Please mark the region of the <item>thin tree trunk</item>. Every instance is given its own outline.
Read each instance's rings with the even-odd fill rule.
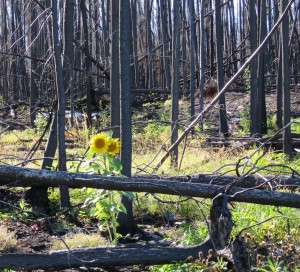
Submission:
[[[250,130],[250,134],[253,135],[259,133],[259,128],[257,116],[257,108],[258,104],[257,99],[257,61],[255,58],[250,65],[250,120],[251,125]],[[250,31],[249,36],[250,42],[250,46],[251,54],[256,50],[257,46],[257,27],[256,4],[256,0],[250,0],[249,3]]]
[[[65,96],[65,91],[63,77],[63,72],[61,60],[61,50],[59,38],[58,19],[57,8],[57,0],[52,0],[52,14],[53,20],[52,25],[53,45],[54,57],[56,80],[57,93],[58,101],[58,108],[57,115],[58,113],[57,124],[58,132],[57,136],[58,150],[58,171],[66,171],[66,157],[65,134],[64,136],[65,128],[65,111],[66,107]],[[70,199],[67,185],[60,185],[60,202],[61,208],[70,208]]]
[[[172,75],[171,98],[172,101],[171,104],[172,109],[171,112],[171,145],[177,141],[178,135],[178,127],[179,105],[178,103],[179,97],[179,51],[180,35],[179,28],[179,10],[180,0],[174,0],[173,2],[174,8],[173,6],[174,11],[173,18],[174,23],[173,24],[172,46],[173,50],[172,57]],[[178,147],[172,151],[171,156],[171,166],[177,168],[178,164]]]
[[[266,108],[265,95],[265,84],[264,80],[265,72],[265,50],[264,50],[259,54],[258,61],[258,72],[257,79],[258,77],[257,95],[256,93],[257,99],[257,107],[256,116],[258,124],[258,133],[261,134],[266,134],[267,132]],[[261,1],[260,10],[260,21],[259,42],[261,43],[264,39],[266,36],[266,19],[265,21],[266,13],[266,5],[265,1]]]
[[[111,4],[110,10],[111,8],[111,48],[110,79],[111,77],[110,84],[110,119],[111,125],[113,132],[113,138],[120,138],[120,87],[119,64],[119,5],[118,1],[111,0],[110,4]]]
[[[218,87],[219,91],[223,88],[224,84],[223,60],[223,39],[222,35],[223,31],[222,32],[221,9],[220,2],[216,0],[215,5],[216,20],[215,24],[216,41],[217,65]],[[228,136],[228,129],[226,115],[226,111],[225,96],[224,94],[220,96],[219,101],[219,109],[220,131],[224,136]]]
[[[86,108],[87,114],[87,121],[89,127],[91,124],[91,115],[92,109],[91,111],[92,103],[92,94],[93,82],[91,74],[92,72],[92,65],[91,61],[89,57],[89,32],[87,20],[87,12],[85,2],[84,0],[79,0],[80,2],[80,8],[82,16],[83,34],[84,38],[83,36],[84,42],[83,40],[84,45],[85,61],[85,66],[86,88],[86,104],[87,110]]]
[[[169,53],[168,48],[169,48],[168,44],[168,40],[167,21],[167,9],[166,4],[164,0],[160,0],[161,21],[162,34],[163,44],[163,56],[164,70],[164,74],[166,82],[167,90],[171,90],[170,70],[169,59]]]
[[[195,13],[194,0],[189,0],[189,13],[190,33],[190,104],[191,108],[190,113],[191,118],[194,118],[195,112],[195,94],[195,79],[195,72],[194,51],[194,46],[195,32],[194,23]]]
[[[30,37],[29,41],[30,45],[29,51],[30,49],[30,56],[31,58],[29,62],[30,80],[30,123],[31,127],[35,127],[36,111],[36,103],[38,96],[38,89],[36,84],[37,78],[37,70],[36,61],[38,49],[37,48],[36,42],[35,40],[38,34],[38,27],[36,19],[37,17],[36,6],[35,2],[30,4],[31,16],[30,14],[31,21],[30,23],[31,27],[29,28],[30,33]]]
[[[289,51],[289,47],[288,43],[289,39],[289,19],[287,15],[282,21],[281,30],[281,40],[282,74],[282,80],[283,102],[283,125],[286,126],[291,120],[291,115],[290,86],[290,82]],[[284,131],[283,136],[283,153],[290,157],[292,154],[293,149],[292,146],[291,131],[291,127],[287,126]],[[287,0],[280,0],[281,14],[286,7],[288,2]]]
[[[200,80],[199,89],[200,93],[199,100],[199,112],[202,112],[203,108],[204,100],[204,91],[205,73],[205,53],[204,55],[205,47],[204,39],[205,31],[204,33],[205,28],[204,23],[204,15],[205,1],[203,0],[201,0],[200,11],[200,39],[199,37],[200,43]],[[203,130],[203,118],[201,118],[200,123],[200,129]]]

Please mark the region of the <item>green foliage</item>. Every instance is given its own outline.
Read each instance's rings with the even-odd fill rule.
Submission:
[[[284,262],[282,261],[277,261],[273,262],[272,259],[270,259],[268,258],[266,263],[263,266],[265,267],[261,268],[262,267],[257,268],[256,267],[257,271],[262,272],[288,272],[291,270],[289,270],[285,267],[284,266]]]
[[[42,134],[44,132],[47,122],[47,118],[44,117],[46,116],[41,115],[39,116],[37,116],[34,122],[35,126],[35,130],[37,134]]]
[[[269,116],[268,115],[267,120],[268,134],[271,134],[272,135],[278,131],[278,127],[276,123],[276,114],[273,114]]]
[[[246,91],[248,91],[249,92],[251,88],[250,81],[251,83],[250,69],[248,68],[246,68],[243,73],[243,77],[245,85]]]
[[[225,272],[226,271],[231,271],[231,270],[227,268],[227,262],[225,261],[221,258],[217,258],[217,261],[206,260],[200,257],[199,255],[199,259],[193,260],[193,262],[187,262],[192,260],[182,261],[178,261],[171,264],[159,265],[151,266],[150,269],[151,272],[191,272],[208,271],[212,271],[216,272],[221,271]]]
[[[145,140],[151,141],[151,143],[157,143],[161,141],[168,132],[169,131],[169,127],[165,126],[162,125],[157,122],[150,122],[145,126],[144,131],[144,136]]]
[[[84,192],[89,194],[89,197],[85,201],[82,208],[86,208],[91,207],[89,214],[95,218],[99,219],[99,228],[101,231],[104,229],[108,230],[110,241],[113,242],[120,236],[117,233],[117,229],[118,223],[116,217],[119,212],[127,212],[123,204],[120,203],[120,196],[125,195],[129,197],[134,197],[133,193],[125,192],[119,192],[101,189],[97,190],[91,189],[82,189],[88,191]]]
[[[106,229],[109,234],[110,241],[113,242],[119,237],[117,230],[118,223],[116,217],[119,212],[127,212],[124,206],[120,201],[120,196],[125,195],[133,198],[135,194],[128,192],[117,192],[109,190],[105,190],[101,189],[97,190],[89,188],[84,188],[83,190],[86,195],[88,195],[82,207],[84,209],[88,209],[88,214],[100,221],[98,225],[100,230]],[[86,155],[87,159],[83,166],[85,168],[85,172],[91,174],[95,174],[97,173],[103,176],[119,175],[121,174],[122,166],[121,162],[119,158],[109,154],[107,150],[103,152],[102,151],[97,153],[91,148]],[[105,141],[105,137],[100,139]],[[84,212],[81,212],[81,215],[84,215]],[[93,141],[95,141],[96,137]]]
[[[185,246],[189,246],[198,245],[202,242],[203,242],[206,237],[207,237],[208,233],[207,227],[206,223],[203,222],[198,225],[186,223],[181,226],[181,228],[183,231],[181,242],[182,245]]]
[[[250,132],[250,124],[251,126],[250,119],[250,107],[249,105],[245,105],[243,109],[240,112],[240,124],[243,129],[237,133],[244,135]]]
[[[296,118],[292,120],[293,122],[291,125],[291,130],[293,133],[297,133],[300,134],[300,117]]]

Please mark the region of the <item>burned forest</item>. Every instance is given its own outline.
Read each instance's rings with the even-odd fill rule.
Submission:
[[[180,271],[300,271],[300,7],[300,0],[101,0],[0,0],[0,267],[0,271]]]

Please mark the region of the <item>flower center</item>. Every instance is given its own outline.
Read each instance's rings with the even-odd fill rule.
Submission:
[[[96,139],[95,142],[95,147],[98,148],[103,148],[105,146],[105,142],[104,139]]]
[[[108,152],[114,151],[116,148],[116,143],[115,142],[111,142],[109,145],[107,151],[108,149]]]

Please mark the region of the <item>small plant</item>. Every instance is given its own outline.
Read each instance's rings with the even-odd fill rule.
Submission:
[[[287,268],[283,266],[283,262],[282,261],[278,261],[274,262],[270,259],[269,260],[268,258],[267,263],[263,268],[257,268],[257,271],[264,272],[270,272],[268,271],[275,272],[288,272]]]
[[[247,105],[241,110],[240,115],[240,127],[244,128],[238,133],[242,134],[242,135],[250,132],[250,126],[251,124],[249,119],[250,113],[250,109],[249,105]]]
[[[120,195],[126,195],[133,198],[133,193],[123,192],[118,192],[107,190],[84,189],[89,196],[87,198],[84,203],[83,208],[92,207],[88,213],[99,220],[99,229],[102,230],[106,228],[109,234],[110,241],[113,242],[117,237],[118,239],[117,228],[118,224],[115,216],[120,212],[126,213],[126,210],[123,204],[119,203]],[[93,136],[90,142],[90,150],[87,154],[88,161],[85,164],[87,173],[93,174],[98,173],[104,176],[120,175],[122,168],[121,162],[119,158],[114,155],[119,154],[120,146],[119,139],[110,138],[101,133]]]
[[[42,134],[46,126],[47,122],[47,118],[45,116],[41,115],[37,117],[34,122],[35,126],[36,133],[38,134]]]
[[[183,226],[184,232],[182,236],[182,244],[185,246],[190,246],[200,244],[207,236],[208,232],[206,226],[203,227],[203,226],[198,227],[192,226],[189,224],[184,224]]]
[[[250,84],[251,79],[250,70],[247,68],[246,68],[243,73],[243,77],[245,85],[246,91],[248,91],[249,92],[251,87]]]

